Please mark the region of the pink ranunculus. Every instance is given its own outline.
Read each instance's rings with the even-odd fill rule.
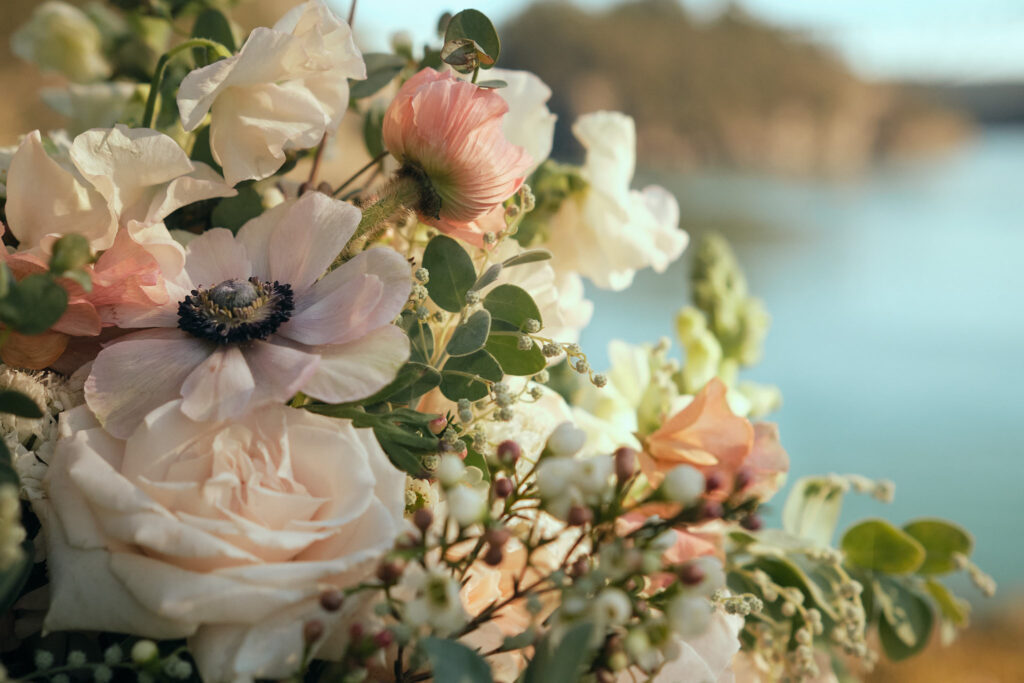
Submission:
[[[351,205],[313,191],[296,200],[278,206],[245,224],[235,237],[226,229],[213,229],[189,242],[184,269],[177,281],[167,281],[168,303],[159,307],[118,306],[114,311],[120,327],[152,327],[120,338],[99,353],[86,384],[86,400],[109,432],[122,437],[129,435],[153,408],[182,397],[181,410],[192,419],[228,419],[242,414],[260,404],[285,401],[299,391],[331,403],[360,399],[386,386],[409,355],[408,337],[392,323],[406,302],[411,288],[410,267],[403,257],[389,248],[374,248],[361,253],[328,274],[328,268],[352,236],[360,220],[360,212]]]
[[[639,462],[654,486],[659,483],[666,472],[681,464],[692,465],[707,475],[716,474],[722,479],[722,486],[710,496],[724,497],[732,491],[737,474],[743,469],[748,482],[744,491],[765,501],[777,490],[789,464],[787,454],[779,442],[777,427],[771,423],[753,424],[732,412],[726,399],[727,386],[715,377],[701,390],[685,408],[665,421],[647,440]]]
[[[185,637],[203,680],[243,682],[261,678],[285,679],[296,671],[303,652],[302,624],[315,617],[325,628],[312,650],[318,658],[337,659],[345,652],[349,622],[363,601],[357,595],[346,599],[341,611],[325,612],[318,600],[323,590],[347,588],[369,577],[380,557],[391,548],[403,527],[405,474],[393,467],[369,429],[356,429],[349,423],[281,405],[265,406],[230,422],[208,423],[187,419],[176,401],[156,408],[127,440],[116,439],[102,429],[85,405],[61,415],[60,437],[43,484],[47,495],[34,502],[45,532],[51,599],[45,625],[48,630],[105,630],[163,639]]]
[[[429,208],[437,215],[425,215],[422,207],[418,209],[422,220],[446,233],[477,245],[483,245],[483,233],[501,231],[505,227],[503,203],[520,188],[531,165],[531,159],[525,150],[508,142],[501,126],[509,106],[499,94],[459,79],[450,73],[441,73],[426,67],[405,83],[388,109],[383,122],[383,140],[389,152],[408,168],[427,179],[440,205]]]

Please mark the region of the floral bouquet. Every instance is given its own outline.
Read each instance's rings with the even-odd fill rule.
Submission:
[[[219,0],[118,0],[84,9],[50,0],[13,37],[14,52],[70,79],[66,88],[44,94],[82,130],[31,132],[3,154],[0,368],[0,590],[2,678],[29,681],[435,681],[442,683],[609,681],[828,681],[868,672],[880,654],[903,659],[966,623],[967,608],[940,580],[961,569],[987,594],[994,586],[969,560],[973,539],[949,521],[919,518],[898,528],[878,518],[857,523],[832,544],[843,496],[850,490],[888,500],[893,484],[852,475],[805,478],[795,482],[782,509],[782,529],[766,529],[758,508],[778,491],[789,464],[774,424],[755,421],[779,405],[778,389],[738,380],[739,370],[757,361],[769,320],[724,240],[712,236],[694,249],[691,301],[674,318],[684,361],[672,359],[668,340],[645,346],[612,343],[610,371],[597,373],[576,341],[593,312],[582,285],[624,290],[640,268],[662,271],[688,246],[675,199],[659,186],[634,191],[635,129],[629,116],[608,111],[583,115],[572,128],[587,154],[581,167],[549,161],[554,124],[547,87],[531,73],[495,69],[501,43],[490,21],[475,9],[442,18],[436,43],[419,49],[398,37],[391,53],[361,54],[347,24],[318,0],[296,6],[271,28],[256,28],[243,40]],[[327,177],[331,154],[355,170],[350,177]],[[364,139],[334,138],[343,122]]]

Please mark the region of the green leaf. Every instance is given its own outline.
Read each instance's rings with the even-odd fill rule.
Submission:
[[[43,417],[43,411],[31,398],[20,392],[13,390],[2,390],[0,393],[0,413],[6,413],[22,417],[35,419]]]
[[[918,569],[924,561],[926,553],[924,547],[914,538],[881,519],[870,519],[862,522],[847,530],[842,539],[840,546],[849,562],[863,568],[893,575],[908,574]]]
[[[253,182],[246,181],[236,186],[238,194],[221,200],[213,211],[211,218],[212,226],[226,228],[235,233],[247,222],[263,213],[262,199],[257,191]]]
[[[491,58],[491,65],[500,57],[501,45],[497,32],[488,17],[478,10],[468,9],[455,14],[448,23],[444,37],[445,43],[461,40],[470,40],[476,43],[480,50]],[[482,65],[484,69],[490,67]]]
[[[498,89],[503,88],[508,86],[508,83],[506,81],[498,79],[491,79],[493,80],[478,81],[476,85],[481,88],[490,89]]]
[[[452,357],[447,361],[441,371],[442,379],[440,388],[443,395],[452,400],[463,398],[474,401],[484,398],[488,395],[490,386],[485,380],[492,382],[500,381],[503,377],[502,368],[490,353],[483,349],[466,356]]]
[[[372,96],[388,85],[402,70],[405,66],[406,60],[400,56],[388,53],[367,53],[363,55],[366,66],[367,77],[365,80],[353,81],[350,90],[350,97],[357,100]]]
[[[910,657],[921,651],[927,645],[934,621],[933,613],[924,597],[893,580],[883,579],[874,583],[874,594],[882,609],[882,617],[879,622],[878,632],[884,650],[888,658],[894,661],[899,661]]]
[[[92,261],[92,256],[88,240],[84,236],[77,234],[69,234],[60,238],[53,244],[49,267],[51,273],[58,276],[70,271],[74,271],[86,265]]]
[[[487,269],[477,280],[472,287],[470,291],[479,291],[496,281],[500,274],[503,268],[502,264],[496,263],[487,268]]]
[[[26,277],[11,287],[7,296],[0,300],[0,320],[21,334],[36,335],[45,332],[60,319],[66,309],[68,297],[66,291],[48,274],[34,274]]]
[[[358,402],[364,405],[371,405],[387,401],[404,403],[408,404],[440,383],[440,373],[432,367],[418,362],[407,362],[399,371],[394,380],[386,387],[370,397]]]
[[[428,364],[434,352],[434,342],[432,329],[429,325],[419,320],[413,312],[407,311],[402,313],[401,320],[401,326],[410,338],[410,360],[422,363]]]
[[[967,626],[969,620],[970,606],[968,602],[953,595],[946,586],[934,579],[926,579],[925,586],[928,592],[935,601],[944,617],[957,626],[962,627]]]
[[[552,258],[551,252],[545,249],[537,248],[523,251],[507,259],[503,263],[504,268],[548,260]]]
[[[595,627],[591,622],[583,622],[573,626],[566,631],[559,642],[555,643],[550,633],[537,644],[535,655],[524,673],[523,683],[563,683],[579,680],[591,655],[589,644]]]
[[[374,102],[368,109],[363,120],[363,138],[366,149],[371,158],[377,158],[385,151],[382,136],[382,128],[386,108],[383,103],[378,102]]]
[[[761,556],[752,565],[762,570],[778,585],[797,588],[805,595],[805,599],[812,602],[831,619],[836,619],[837,616],[834,609],[819,585],[798,565],[793,561],[787,558],[779,556]]]
[[[474,651],[457,641],[432,637],[428,637],[420,640],[420,646],[426,653],[431,663],[434,683],[493,683],[490,668],[484,659]]]
[[[209,8],[199,14],[193,26],[191,37],[210,39],[221,44],[233,52],[238,49],[229,19],[219,10]],[[205,66],[221,58],[216,51],[208,48],[193,48],[192,53],[198,67]]]
[[[534,345],[528,350],[519,350],[518,345],[518,335],[507,334],[492,334],[487,341],[485,348],[498,362],[505,374],[519,376],[528,376],[538,373],[546,367],[546,359],[538,345]]]
[[[843,498],[843,492],[840,487],[830,484],[827,479],[820,477],[805,477],[796,481],[785,503],[782,515],[783,529],[790,533],[811,541],[821,546],[829,546],[840,516]]]
[[[508,323],[519,330],[523,329],[525,322],[529,319],[533,319],[543,323],[539,309],[529,294],[520,287],[509,284],[503,284],[496,287],[488,293],[483,302],[483,307],[490,312],[493,319]],[[431,281],[433,276],[431,271]]]
[[[920,519],[904,525],[903,530],[917,541],[924,547],[926,554],[925,560],[917,570],[920,575],[936,575],[948,573],[956,569],[956,565],[953,559],[954,553],[969,556],[973,548],[973,539],[969,533],[959,526],[940,519]]]
[[[476,281],[477,275],[471,258],[455,239],[439,234],[429,242],[423,255],[422,266],[430,272],[429,280],[426,286],[431,299],[441,308],[450,312],[459,312],[465,304],[466,293]]]
[[[464,356],[483,348],[490,331],[491,317],[487,310],[477,310],[464,323],[456,327],[445,350],[451,356]]]

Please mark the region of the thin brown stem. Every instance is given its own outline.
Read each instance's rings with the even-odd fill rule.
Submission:
[[[348,15],[347,22],[350,28],[353,26],[357,5],[357,0],[352,0],[349,11]]]
[[[344,189],[345,189],[351,184],[360,176],[368,170],[376,165],[386,157],[388,152],[384,151],[358,170],[350,177],[345,181],[334,191],[333,196],[338,197]]]
[[[308,181],[309,187],[315,187],[317,178],[326,146],[327,138],[326,132],[316,150]]]

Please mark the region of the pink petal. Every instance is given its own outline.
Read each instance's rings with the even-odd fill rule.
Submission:
[[[255,390],[255,381],[240,349],[236,346],[220,347],[206,358],[185,380],[181,388],[181,395],[184,400],[181,407],[183,414],[197,421],[220,420],[238,416],[249,406]]]
[[[214,228],[193,239],[188,245],[185,268],[193,282],[197,287],[211,287],[230,279],[246,279],[250,277],[252,269],[244,245],[235,239],[231,231],[223,228]]]
[[[278,282],[290,284],[297,295],[301,295],[321,277],[345,246],[361,220],[361,212],[352,205],[342,201],[332,199],[319,192],[310,192],[305,194],[292,205],[271,234],[269,242],[269,265],[271,277]]]
[[[211,355],[211,346],[177,329],[154,329],[134,333],[121,338],[100,352],[97,356],[85,385],[85,399],[107,431],[120,438],[127,438],[151,410],[180,396],[183,382]]]
[[[258,396],[277,401],[286,401],[298,392],[316,371],[320,361],[319,356],[299,349],[273,343],[273,336],[270,341],[255,341],[245,348],[243,354],[254,379]]]
[[[375,248],[361,253],[314,284],[309,290],[298,297],[295,314],[280,330],[280,334],[304,344],[315,345],[346,343],[390,322],[398,315],[408,298],[411,287],[410,267],[401,255],[389,248]]]
[[[409,338],[396,326],[386,325],[357,340],[344,344],[313,347],[321,356],[321,362],[318,370],[304,386],[302,391],[315,398],[332,403],[352,401],[369,396],[390,383],[409,356]]]

